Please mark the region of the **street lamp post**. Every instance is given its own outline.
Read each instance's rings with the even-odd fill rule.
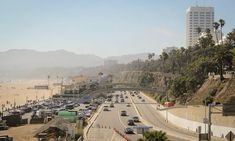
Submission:
[[[208,112],[209,110],[208,119],[208,141],[211,141],[211,117],[212,111],[211,110],[212,106],[213,105],[209,104],[209,108]]]

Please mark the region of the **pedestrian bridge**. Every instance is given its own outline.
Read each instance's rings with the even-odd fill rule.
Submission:
[[[137,86],[136,84],[128,83],[116,83],[112,84],[106,85],[101,88],[99,88],[95,90],[91,91],[92,90],[85,91],[82,93],[80,94],[93,94],[105,92],[116,91],[147,91],[156,93],[161,94],[165,94],[164,88],[162,87],[145,87]]]

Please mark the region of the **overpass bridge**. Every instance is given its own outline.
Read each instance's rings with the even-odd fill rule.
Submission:
[[[160,94],[165,94],[164,88],[160,87],[143,87],[136,85],[138,84],[132,83],[115,83],[111,84],[105,85],[100,88],[93,90],[87,90],[82,92],[78,94],[61,94],[55,95],[52,97],[57,98],[80,98],[84,96],[93,96],[97,94],[103,93],[107,93],[111,91],[145,91],[152,92]]]
[[[113,83],[115,84],[106,85],[101,88],[91,91],[89,90],[82,92],[81,95],[86,94],[92,94],[108,92],[113,91],[147,91],[156,93],[161,94],[165,94],[164,88],[162,87],[142,87],[132,83]]]

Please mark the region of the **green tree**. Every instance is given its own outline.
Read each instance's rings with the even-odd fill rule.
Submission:
[[[223,38],[222,40],[223,36],[222,38],[223,34],[223,28],[225,24],[225,21],[222,19],[219,20],[220,28],[221,32],[220,30],[221,37],[220,35],[221,39],[222,45],[223,43]]]
[[[217,32],[219,28],[220,24],[218,22],[214,22],[213,25],[214,30],[215,32],[216,40],[217,44],[219,42],[218,39]]]
[[[221,36],[221,44],[217,44],[215,47],[216,47],[216,53],[215,58],[217,62],[219,71],[220,79],[221,81],[224,80],[223,72],[224,70],[224,65],[231,63],[232,61],[233,56],[230,50],[229,46],[223,44],[223,40],[222,37],[223,33],[222,30],[225,24],[225,21],[222,19],[220,19],[219,22],[216,27],[215,29],[215,33],[218,29],[218,27],[217,26],[219,25],[221,32],[220,30]],[[216,42],[218,43],[218,41]]]
[[[140,139],[137,140],[140,141],[168,141],[168,139],[165,132],[161,131],[153,131],[149,132],[151,131],[146,131],[146,133],[145,131],[143,135],[144,137]]]
[[[166,52],[162,52],[161,56],[160,54],[160,59],[162,63],[162,71],[165,72],[165,63],[169,56],[168,55]]]
[[[103,72],[99,72],[98,75],[101,76],[103,75]]]
[[[155,53],[149,53],[148,55],[148,59],[151,60],[155,55]]]

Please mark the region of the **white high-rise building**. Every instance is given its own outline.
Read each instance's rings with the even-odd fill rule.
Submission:
[[[202,7],[196,6],[194,7],[189,7],[186,12],[186,47],[193,46],[195,45],[197,41],[199,36],[198,32],[198,28],[200,28],[203,33],[206,29],[210,29],[211,33],[213,33],[214,12],[214,8],[212,7]]]

